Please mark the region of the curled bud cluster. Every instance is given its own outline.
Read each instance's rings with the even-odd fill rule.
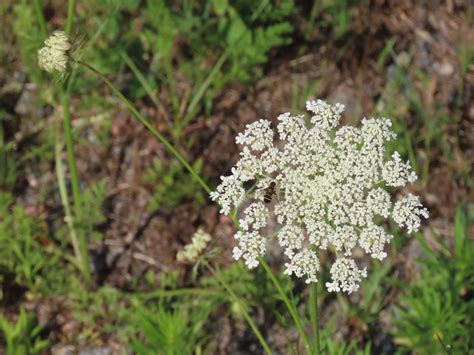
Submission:
[[[70,56],[69,57],[69,52],[72,46],[68,35],[62,31],[55,31],[52,35],[45,40],[45,46],[38,51],[38,59],[40,68],[50,73],[57,71],[63,74],[67,72],[67,67]]]
[[[211,236],[207,233],[201,229],[198,229],[192,238],[192,242],[184,247],[184,250],[179,251],[177,254],[177,262],[189,263],[194,264],[203,253],[207,247],[209,242],[211,241]]]
[[[236,142],[244,146],[239,160],[232,169],[231,175],[221,177],[222,182],[211,195],[212,199],[219,202],[222,214],[228,214],[245,203],[247,207],[241,212],[240,229],[235,236],[238,243],[233,252],[235,259],[243,258],[247,267],[252,268],[258,266],[258,258],[265,254],[268,240],[264,232],[269,218],[276,217],[280,227],[276,237],[287,259],[285,274],[306,278],[306,283],[317,282],[317,274],[321,268],[317,252],[321,250],[330,249],[335,253],[336,259],[330,269],[332,280],[325,285],[329,291],[336,292],[341,291],[350,293],[358,289],[361,279],[367,276],[366,268],[360,270],[352,256],[354,248],[360,248],[373,258],[381,260],[386,257],[385,246],[393,237],[374,221],[390,217],[401,227],[406,227],[410,233],[420,227],[420,217],[428,218],[428,211],[422,206],[417,196],[409,195],[393,204],[391,196],[383,187],[401,187],[416,180],[416,175],[411,169],[409,162],[403,162],[396,151],[387,161],[385,144],[396,137],[390,129],[391,121],[384,118],[363,119],[360,127],[348,126],[339,127],[340,118],[345,106],[340,104],[332,105],[320,100],[307,102],[307,110],[312,114],[308,120],[302,115],[294,116],[289,113],[279,115],[277,124],[278,140],[269,120],[260,120],[246,126],[246,131],[237,135]]]

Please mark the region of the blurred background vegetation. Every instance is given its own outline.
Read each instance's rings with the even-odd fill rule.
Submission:
[[[319,98],[346,104],[345,122],[356,124],[365,115],[391,117],[398,137],[391,147],[410,160],[420,179],[411,189],[424,198],[431,215],[421,232],[410,238],[396,230],[387,261],[373,263],[360,291],[349,297],[325,293],[320,296],[323,347],[330,354],[472,353],[474,346],[474,100],[473,96],[474,72],[474,5],[468,0],[425,1],[351,0],[296,1],[292,0],[147,0],[82,0],[75,3],[73,33],[86,44],[81,56],[109,77],[162,134],[166,135],[213,187],[239,157],[233,138],[248,123],[263,117],[272,119],[282,111],[302,112],[307,99]],[[218,209],[182,167],[128,112],[108,88],[85,71],[77,71],[71,89],[70,109],[83,208],[86,212],[76,221],[78,232],[87,238],[93,282],[87,283],[74,266],[55,168],[55,123],[63,114],[55,83],[38,68],[36,53],[49,33],[66,25],[67,2],[56,0],[5,0],[0,3],[0,277],[0,353],[15,354],[53,353],[120,354],[132,350],[141,354],[260,354],[263,350],[245,322],[240,305],[232,301],[212,273],[176,263],[176,255],[199,227],[210,233],[222,252],[213,262],[217,276],[228,282],[256,321],[275,354],[302,353],[300,341],[285,308],[262,271],[251,272],[231,259],[233,227],[231,220],[219,216]],[[301,282],[281,276],[281,282],[298,303],[306,289]],[[282,261],[277,251],[270,251],[269,262],[278,271]]]

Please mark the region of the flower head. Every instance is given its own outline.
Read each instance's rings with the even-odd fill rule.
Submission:
[[[354,260],[349,258],[338,258],[331,267],[330,272],[332,278],[332,282],[326,283],[326,286],[330,292],[337,292],[341,291],[351,293],[358,290],[362,278],[366,277],[367,273],[365,268],[361,270],[358,268]]]
[[[392,214],[393,220],[401,227],[407,227],[409,234],[413,231],[417,231],[420,226],[421,220],[420,216],[426,218],[430,217],[429,216],[428,210],[422,206],[418,196],[415,196],[409,193],[407,196],[400,200],[395,203]]]
[[[252,268],[258,266],[258,258],[264,255],[269,238],[264,235],[268,219],[274,217],[280,225],[276,239],[288,260],[285,264],[285,273],[305,278],[308,283],[317,281],[317,273],[321,267],[318,256],[318,250],[332,250],[337,256],[330,269],[332,280],[326,284],[329,291],[353,292],[357,290],[360,282],[366,275],[366,270],[359,269],[353,257],[353,252],[357,247],[373,258],[381,260],[386,257],[385,247],[393,237],[382,227],[376,224],[382,218],[391,218],[401,227],[406,227],[411,232],[418,229],[421,222],[420,217],[428,218],[428,211],[422,207],[418,197],[409,195],[393,205],[391,195],[383,186],[401,187],[416,180],[416,176],[408,162],[403,162],[397,151],[390,159],[386,159],[386,143],[396,137],[391,130],[391,121],[385,118],[364,118],[360,127],[346,126],[338,127],[344,106],[340,104],[331,105],[321,100],[307,102],[306,106],[311,115],[310,119],[285,113],[279,116],[276,132],[271,128],[270,121],[260,120],[246,126],[245,131],[237,136],[236,141],[243,146],[241,157],[231,171],[231,175],[221,178],[222,182],[210,196],[221,204],[221,213],[228,214],[245,202],[246,206],[240,221],[241,230],[234,236],[239,245],[234,248],[234,259],[244,258],[247,267]],[[247,185],[253,187],[246,191]]]
[[[45,40],[45,46],[38,51],[38,59],[40,68],[50,73],[57,71],[63,74],[67,72],[67,66],[70,58],[69,51],[72,47],[69,36],[64,31],[55,31],[52,35]]]
[[[199,257],[201,256],[211,240],[211,236],[207,233],[201,229],[198,229],[196,233],[193,235],[191,243],[186,245],[183,250],[179,251],[177,254],[177,261],[179,262],[196,263]]]

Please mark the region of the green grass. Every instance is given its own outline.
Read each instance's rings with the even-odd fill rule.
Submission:
[[[457,353],[467,353],[474,345],[474,319],[473,315],[474,301],[468,294],[474,285],[474,242],[469,236],[469,231],[472,225],[472,211],[468,211],[463,205],[459,205],[456,212],[454,227],[454,247],[449,247],[443,237],[432,231],[438,243],[439,251],[435,252],[427,243],[424,237],[418,233],[416,237],[425,255],[423,259],[419,260],[421,267],[419,280],[406,286],[401,298],[401,305],[397,309],[399,330],[395,334],[397,343],[407,348],[421,351]]]

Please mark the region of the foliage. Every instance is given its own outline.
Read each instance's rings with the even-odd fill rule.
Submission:
[[[106,183],[104,178],[88,187],[81,195],[81,210],[84,211],[83,215],[78,219],[77,224],[81,232],[97,240],[103,235],[96,230],[96,226],[101,223],[106,221],[102,208],[103,203],[106,196]]]
[[[108,285],[103,286],[92,292],[82,287],[80,281],[76,278],[69,277],[69,290],[68,305],[72,310],[74,318],[82,323],[84,328],[81,332],[81,339],[90,342],[96,341],[107,334],[116,333],[121,339],[126,340],[129,323],[129,318],[131,317],[130,300],[126,293]],[[100,323],[100,327],[96,326]]]
[[[0,313],[0,346],[4,342],[6,355],[19,355],[38,354],[48,348],[49,342],[41,338],[40,334],[43,328],[36,324],[35,316],[26,312],[23,308],[21,308],[17,322],[14,324],[11,323]]]
[[[216,304],[213,302],[207,302],[200,298],[195,300],[187,299],[170,304],[162,299],[158,302],[148,302],[145,304],[135,299],[133,301],[133,310],[135,315],[133,319],[134,329],[142,334],[142,337],[134,337],[131,342],[132,349],[138,354],[164,354],[168,355],[177,354],[189,354],[202,351],[203,347],[209,351],[213,346],[213,341],[209,342],[208,336],[205,330],[206,323],[210,315]],[[205,345],[207,339],[207,345]]]
[[[18,157],[14,150],[15,145],[14,142],[5,142],[5,137],[4,128],[6,121],[0,119],[0,187],[3,187],[9,190],[13,189],[14,186],[19,174],[19,164]],[[4,115],[6,113],[0,110],[0,115]]]
[[[261,73],[258,65],[266,62],[268,50],[289,42],[288,34],[292,31],[292,26],[287,20],[294,11],[294,6],[292,0],[285,0],[278,6],[263,2],[260,6],[255,7],[252,1],[241,1],[234,4],[226,1],[208,1],[204,7],[199,7],[184,3],[179,10],[170,6],[164,1],[148,1],[144,14],[148,26],[141,37],[144,48],[150,50],[150,54],[156,56],[152,61],[155,70],[170,65],[176,40],[184,41],[183,46],[189,46],[188,52],[193,54],[192,60],[179,64],[187,66],[187,75],[196,75],[194,68],[205,64],[209,55],[209,51],[219,51],[223,48],[227,48],[229,52],[229,66],[225,72],[217,76],[225,75],[226,79],[234,78],[240,81],[254,80]]]
[[[244,307],[249,311],[252,304],[254,304],[262,290],[262,289],[256,286],[255,277],[253,274],[240,263],[234,263],[226,268],[217,270],[219,277],[227,283],[236,294]],[[222,287],[217,278],[211,277],[204,277],[201,281],[203,286],[210,289],[221,289]],[[232,303],[230,310],[233,315],[239,319],[242,319],[242,314],[239,309],[239,306]],[[216,304],[231,301],[228,296],[223,293],[215,300]]]
[[[370,342],[367,342],[362,348],[357,342],[353,340],[348,342],[338,341],[333,338],[333,334],[335,333],[337,327],[335,322],[331,320],[325,326],[322,330],[321,338],[322,342],[322,352],[333,355],[368,355],[372,354],[371,349],[372,347]]]
[[[362,300],[359,304],[355,304],[346,298],[339,294],[338,295],[338,300],[346,317],[349,318],[355,316],[364,323],[369,325],[374,323],[385,306],[386,298],[389,289],[386,286],[386,282],[389,278],[389,273],[392,267],[391,263],[386,263],[382,265],[378,262],[374,262],[374,264],[380,264],[373,268],[373,273],[364,280],[361,286],[362,290],[361,289]]]
[[[474,291],[474,241],[470,239],[468,233],[471,222],[465,207],[461,204],[457,209],[454,228],[454,246],[450,249],[441,236],[432,231],[436,237],[440,248],[438,252],[433,251],[421,234],[417,234],[417,238],[426,257],[420,260],[422,266],[419,280],[409,285],[405,285],[400,305],[397,309],[399,330],[396,334],[396,342],[406,347],[419,351],[437,353],[445,352],[450,353],[465,353],[474,346],[474,300],[471,295]]]
[[[44,285],[44,281],[41,275],[54,268],[58,261],[58,256],[55,252],[52,242],[46,237],[46,227],[44,223],[28,215],[22,206],[15,206],[12,196],[7,193],[0,192],[0,246],[0,268],[3,268],[7,273],[11,273],[15,275],[16,282],[27,287],[32,290],[36,290],[39,286]]]
[[[351,6],[353,6],[359,1],[343,0],[324,0],[320,1],[314,1],[311,7],[308,22],[309,22],[306,30],[315,28],[322,29],[326,31],[330,31],[331,37],[338,39],[343,38],[347,33],[350,27],[351,19]],[[307,38],[311,32],[306,31],[305,35]]]
[[[127,83],[128,93],[132,98],[141,98],[147,94],[156,105],[158,101],[155,92],[161,91],[160,100],[168,100],[173,112],[167,112],[158,104],[160,110],[165,115],[170,116],[171,131],[175,139],[179,139],[182,131],[194,118],[197,112],[204,108],[208,113],[212,105],[212,100],[218,90],[232,82],[252,82],[262,76],[264,64],[268,61],[268,54],[273,49],[290,43],[293,27],[288,19],[296,11],[292,0],[285,0],[276,5],[264,0],[256,8],[251,1],[232,2],[207,0],[202,4],[187,1],[176,4],[163,0],[150,0],[142,7],[138,7],[136,2],[121,3],[117,1],[111,1],[109,6],[104,8],[91,3],[91,8],[96,9],[98,18],[102,18],[101,11],[111,10],[106,23],[99,21],[101,38],[94,46],[95,55],[90,62],[100,70],[107,72],[122,72],[125,63],[137,78]],[[130,13],[134,13],[134,21],[122,21]],[[77,85],[79,90],[84,86],[81,78]],[[177,87],[177,81],[185,83]]]
[[[204,202],[204,197],[201,189],[193,181],[189,179],[187,171],[185,171],[181,164],[175,163],[163,164],[160,160],[156,160],[152,166],[146,171],[143,177],[145,182],[149,184],[153,187],[154,192],[148,206],[149,210],[153,211],[162,207],[170,209],[174,208],[181,202],[186,199],[192,199],[198,206]],[[202,160],[200,159],[193,163],[193,168],[200,174],[202,167]]]
[[[462,118],[458,107],[454,107],[451,113],[445,108],[438,104],[435,100],[431,101],[427,100],[425,91],[431,86],[429,73],[411,67],[412,56],[404,52],[396,55],[393,49],[395,41],[391,40],[379,55],[380,66],[390,55],[394,63],[390,67],[385,87],[377,103],[377,114],[400,118],[394,122],[393,128],[399,138],[392,142],[392,149],[399,151],[403,155],[409,158],[412,166],[419,176],[422,182],[426,183],[430,177],[432,160],[442,159],[446,161],[454,175],[472,185],[472,158],[463,154],[459,147],[459,137],[455,138],[451,137],[449,132],[458,132],[462,126]],[[424,151],[420,163],[417,158],[417,150]],[[436,158],[428,159],[435,154]]]
[[[37,66],[36,51],[42,46],[42,42],[45,38],[43,33],[38,28],[38,22],[33,7],[26,1],[22,0],[15,3],[13,7],[14,17],[13,29],[19,45],[18,47],[22,61],[27,67],[29,75],[37,82],[41,80],[41,74]]]
[[[233,4],[231,2],[214,0],[213,7],[218,18],[217,25],[217,31],[214,36],[210,36],[210,41],[215,41],[215,45],[220,45],[224,42],[229,54],[229,65],[226,75],[241,81],[250,82],[261,76],[262,72],[259,65],[267,62],[267,54],[273,48],[291,43],[290,35],[294,27],[287,19],[296,11],[292,0],[281,1],[279,5],[262,2],[256,7],[254,1],[240,1]]]

